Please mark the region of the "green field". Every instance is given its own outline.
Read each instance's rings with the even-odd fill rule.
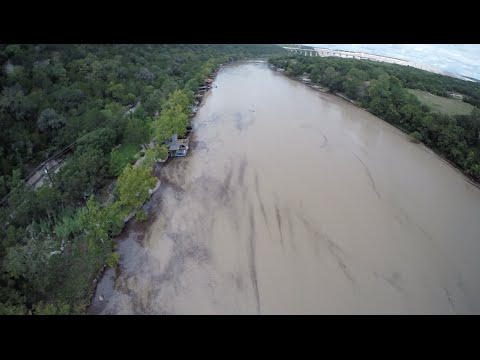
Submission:
[[[128,163],[132,162],[135,156],[140,150],[140,146],[133,144],[122,144],[119,148],[112,151],[111,158],[111,162],[112,170],[114,171],[115,175],[119,175],[124,168]]]
[[[463,115],[470,114],[474,107],[472,105],[456,99],[437,96],[421,90],[408,89],[408,91],[416,96],[421,102],[430,107],[432,111],[443,113],[449,115]]]
[[[133,160],[133,159],[135,155],[140,149],[139,145],[133,144],[122,144],[117,150],[120,157],[123,162],[127,163]]]

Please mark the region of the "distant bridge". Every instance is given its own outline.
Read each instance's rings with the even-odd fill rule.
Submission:
[[[303,54],[306,56],[320,56],[317,50],[305,49],[295,48],[289,47],[285,47],[283,48],[293,53]]]
[[[335,57],[346,58],[352,58],[362,60],[367,60],[400,64],[401,65],[408,65],[412,66],[411,62],[405,60],[389,57],[361,52],[357,52],[344,50],[336,50],[325,48],[320,48],[306,49],[291,47],[282,47],[291,52],[307,56]]]
[[[349,58],[360,60],[366,60],[389,63],[412,67],[435,73],[452,76],[439,69],[419,63],[409,61],[401,59],[357,51],[336,50],[325,48],[319,48],[307,49],[295,47],[288,47],[282,47],[290,52],[306,56],[334,57]],[[457,75],[452,77],[462,78]]]

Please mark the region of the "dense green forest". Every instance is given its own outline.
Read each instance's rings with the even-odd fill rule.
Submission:
[[[307,74],[313,83],[322,86],[335,93],[342,93],[372,113],[407,132],[417,141],[421,141],[454,163],[466,173],[478,181],[480,180],[480,84],[428,72],[414,68],[399,65],[349,59],[326,57],[307,57],[295,55],[270,57],[270,63],[286,70],[286,75],[297,76]],[[456,92],[464,95],[464,100],[475,106],[471,114],[450,116],[434,111],[419,101],[414,94],[409,93],[408,88],[423,90],[442,96],[448,96],[448,92]]]
[[[2,130],[0,134],[0,227],[0,314],[82,314],[88,305],[93,280],[105,263],[114,267],[119,258],[111,238],[121,232],[126,216],[137,211],[148,197],[156,182],[151,170],[157,159],[166,157],[166,150],[162,143],[174,133],[185,134],[194,93],[219,64],[236,59],[282,54],[286,50],[274,45],[0,45],[1,73],[0,119]],[[52,171],[43,185],[35,189],[23,180],[39,171],[39,165],[52,157],[62,164],[56,172]],[[116,178],[112,202],[102,195]],[[156,144],[144,150],[141,164],[133,167],[143,144]],[[145,214],[139,210],[136,217],[138,221],[145,220]]]

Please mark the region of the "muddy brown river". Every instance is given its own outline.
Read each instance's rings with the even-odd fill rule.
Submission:
[[[337,97],[315,91],[270,69],[265,62],[250,61],[223,66],[194,121],[194,132],[188,157],[172,160],[158,171],[162,185],[145,207],[151,218],[144,224],[131,223],[116,241],[121,257],[118,269],[108,269],[100,281],[89,314],[467,314],[480,312],[480,191],[456,170],[422,145],[411,143],[406,135],[389,124]]]

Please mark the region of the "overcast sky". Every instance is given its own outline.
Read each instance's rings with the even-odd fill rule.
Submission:
[[[480,45],[476,44],[444,44],[446,45],[438,44],[365,44],[315,44],[311,46],[325,47],[333,49],[354,50],[363,51],[375,54],[389,56],[422,63],[426,65],[430,65],[444,70],[462,75],[480,79]]]

